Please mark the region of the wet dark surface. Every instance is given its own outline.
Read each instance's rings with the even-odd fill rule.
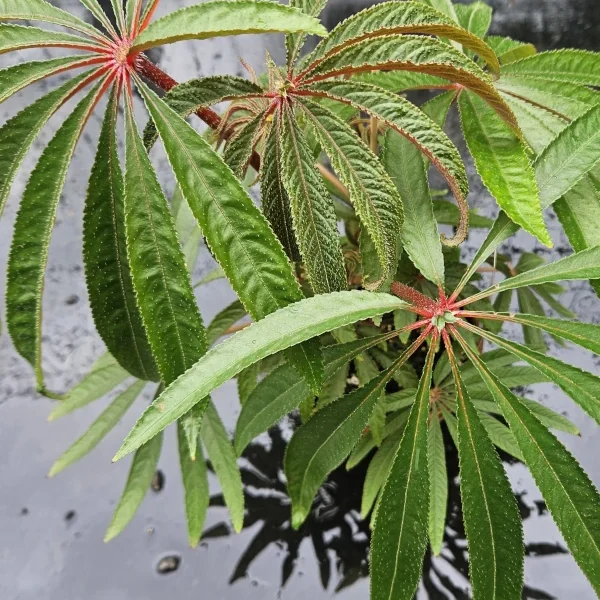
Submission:
[[[0,598],[8,600],[126,600],[176,598],[271,600],[338,598],[368,599],[368,526],[358,518],[363,474],[360,467],[350,473],[338,469],[322,489],[308,523],[297,533],[289,527],[289,501],[280,469],[290,423],[249,447],[242,462],[248,510],[244,531],[237,537],[231,533],[215,479],[211,478],[213,494],[203,543],[195,551],[187,548],[181,489],[173,431],[166,434],[159,475],[133,523],[119,538],[107,545],[101,541],[128,472],[127,462],[111,465],[111,457],[144,405],[143,398],[94,453],[53,480],[45,476],[55,458],[86,429],[107,403],[103,401],[50,425],[46,422],[52,403],[34,394],[32,370],[17,356],[4,332],[0,343]],[[44,304],[44,361],[49,387],[61,392],[79,380],[102,350],[91,319],[81,264],[81,210],[100,117],[96,116],[80,146],[61,202],[51,252]],[[594,599],[592,590],[568,553],[526,469],[519,464],[506,464],[524,521],[527,549],[525,598]],[[600,10],[596,1],[552,0],[495,0],[494,31],[551,47],[570,45],[597,49],[600,26]],[[159,58],[165,69],[181,80],[200,74],[241,73],[237,57],[242,54],[259,69],[266,47],[281,59],[277,40],[247,37],[168,46]],[[440,558],[427,559],[419,599],[468,598],[466,547],[461,521],[455,459],[451,458],[451,507],[445,547]],[[596,483],[600,483],[600,468],[596,458],[600,435],[593,423],[554,386],[543,384],[530,391],[529,396],[567,414],[581,429],[582,438],[560,436]],[[585,321],[600,322],[600,302],[584,281],[570,285],[562,301]],[[539,248],[531,237],[521,233],[507,246],[507,252],[538,251],[555,260],[569,248],[554,218],[550,223],[556,246],[552,252]],[[4,271],[17,200],[27,179],[19,177],[0,226],[0,270]],[[224,282],[217,282],[197,294],[207,321],[233,296]],[[239,411],[233,383],[228,383],[213,396],[230,429]],[[571,346],[566,350],[551,346],[553,354],[590,371],[599,372],[598,359]],[[46,90],[39,85],[2,106],[0,116],[3,120]],[[470,202],[486,213],[493,212],[493,202],[475,179]],[[335,0],[324,19],[329,26],[360,4]],[[53,119],[51,129],[44,132],[25,166],[29,169],[61,119]],[[465,255],[472,254],[483,233],[473,231]],[[211,268],[210,256],[202,252],[197,275]],[[81,14],[77,0],[53,2]],[[192,2],[164,1],[162,11]],[[173,186],[167,170],[163,169],[166,188]],[[44,54],[31,52],[26,58],[41,58]],[[10,63],[8,58],[0,57],[2,67]]]

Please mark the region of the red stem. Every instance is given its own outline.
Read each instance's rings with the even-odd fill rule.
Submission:
[[[179,83],[152,62],[147,59],[144,55],[140,54],[135,59],[133,64],[136,71],[137,72],[163,90],[167,92],[176,87]],[[200,118],[213,130],[218,130],[221,124],[221,118],[216,112],[209,108],[205,107],[201,107],[194,113]],[[260,171],[260,156],[254,151],[249,164],[258,172]],[[230,130],[223,133],[223,139],[229,139],[232,133]]]

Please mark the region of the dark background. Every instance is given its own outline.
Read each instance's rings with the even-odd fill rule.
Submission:
[[[0,338],[0,596],[7,600],[149,600],[171,598],[270,600],[323,599],[336,595],[348,600],[368,598],[367,566],[368,526],[357,517],[363,473],[338,470],[322,490],[307,526],[297,534],[288,527],[289,506],[280,469],[289,425],[262,438],[242,462],[249,510],[244,532],[237,537],[229,532],[226,511],[219,507],[218,485],[211,479],[215,497],[207,521],[207,535],[198,550],[187,549],[179,471],[172,432],[167,433],[160,463],[164,484],[151,491],[133,522],[120,538],[105,546],[101,540],[127,475],[128,461],[111,466],[110,458],[145,404],[141,401],[93,454],[53,480],[44,478],[53,461],[85,430],[106,404],[105,400],[51,425],[45,422],[52,403],[34,394],[32,369],[15,354],[5,332]],[[46,284],[44,315],[45,368],[51,389],[63,391],[76,382],[103,351],[91,320],[81,265],[81,210],[101,112],[81,142],[60,207]],[[519,464],[506,466],[523,514],[528,554],[524,598],[593,599],[595,595],[565,548],[526,469]],[[492,32],[535,43],[541,48],[568,46],[597,49],[600,30],[600,10],[597,0],[494,0],[495,13]],[[252,36],[176,44],[155,55],[163,67],[181,81],[201,74],[240,73],[240,54],[260,70],[266,48],[282,62],[281,38]],[[451,491],[451,514],[443,557],[426,563],[419,598],[467,598],[466,553],[455,479]],[[582,438],[561,437],[596,482],[600,484],[600,470],[596,458],[600,436],[594,424],[552,385],[538,385],[529,395],[569,415],[582,430]],[[600,322],[600,303],[585,282],[572,284],[562,300],[586,321]],[[27,178],[20,176],[0,226],[0,271],[4,271],[17,202]],[[233,296],[227,284],[218,281],[197,294],[207,321]],[[569,249],[559,228],[549,214],[556,247],[552,253],[539,248],[525,233],[510,241],[506,251],[537,250],[555,259]],[[213,395],[230,428],[238,413],[235,386],[229,382]],[[332,0],[323,18],[328,27],[368,4],[361,2]],[[2,122],[47,89],[44,84],[27,90],[0,108]],[[553,352],[572,363],[598,373],[598,359],[571,346],[567,351],[553,347]],[[473,179],[471,203],[487,214],[494,213],[493,203],[479,182]],[[25,164],[29,170],[61,118],[54,118]],[[55,4],[83,15],[78,0],[52,0]],[[192,0],[162,0],[162,12],[190,4]],[[197,276],[213,267],[209,256],[202,252]],[[482,235],[474,230],[464,253],[470,255]],[[31,52],[18,57],[17,61],[45,57],[45,53]],[[166,188],[173,187],[167,169],[161,169]],[[0,56],[0,66],[12,64],[16,58]]]

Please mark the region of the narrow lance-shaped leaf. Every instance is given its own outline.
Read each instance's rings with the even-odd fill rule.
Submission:
[[[96,56],[69,56],[43,61],[32,61],[11,66],[4,69],[0,70],[0,104],[13,95],[29,85],[43,79],[63,72],[67,70],[93,65],[105,59]],[[74,81],[80,82],[83,77],[79,77],[67,82],[73,84]],[[43,97],[47,98],[50,94]]]
[[[247,311],[239,301],[236,301],[219,312],[213,319],[207,329],[207,343],[210,348],[219,338],[223,336],[228,329],[247,315]]]
[[[516,502],[503,466],[483,426],[461,379],[453,352],[449,346],[457,393],[457,405],[461,498],[469,551],[470,573],[474,599],[500,598],[517,600],[521,598],[523,575],[524,551],[521,521]]]
[[[143,414],[115,458],[119,459],[135,449],[182,415],[216,388],[235,376],[248,366],[268,356],[322,334],[366,318],[370,318],[402,308],[406,304],[392,295],[368,292],[352,291],[315,296],[279,310],[231,337],[211,350],[192,368],[171,385]]]
[[[262,132],[265,119],[264,114],[260,113],[243,126],[240,129],[236,136],[228,142],[223,155],[223,159],[232,170],[237,177],[243,180],[256,143]]]
[[[140,394],[145,386],[145,382],[139,380],[118,396],[83,435],[53,464],[48,476],[53,477],[75,462],[84,457],[96,447],[117,424],[125,413],[131,406]]]
[[[490,77],[465,55],[440,41],[420,36],[399,35],[368,39],[348,47],[320,63],[303,81],[304,85],[342,75],[381,70],[399,70],[414,71],[440,77],[462,85],[479,95],[495,109],[498,114],[519,134],[519,129],[513,114],[494,86]]]
[[[463,28],[472,33],[479,38],[484,38],[488,31],[492,20],[492,7],[479,0],[468,5],[464,5],[458,4],[454,7],[458,17],[458,21]]]
[[[292,503],[292,523],[294,528],[299,528],[309,513],[316,493],[327,475],[342,463],[360,438],[362,432],[367,425],[377,402],[391,376],[389,372],[384,371],[365,386],[328,405],[309,419],[307,423],[295,432],[287,448],[285,458],[285,468],[288,490]]]
[[[485,60],[493,71],[499,71],[499,63],[492,49],[481,39],[464,28],[451,18],[418,2],[386,2],[366,9],[348,18],[331,31],[328,37],[321,41],[315,50],[301,62],[302,67],[317,65],[326,57],[341,51],[343,48],[367,38],[378,37],[394,34],[411,34],[432,35],[453,40],[472,50]]]
[[[263,432],[267,430],[295,408],[304,400],[311,395],[309,387],[290,365],[284,363],[261,381],[246,400],[237,421],[235,439],[236,450],[239,456],[250,442]],[[326,382],[338,372],[352,359],[367,349],[380,343],[389,337],[388,335],[358,340],[323,348],[323,359],[325,367],[325,378]]]
[[[592,108],[586,113],[572,122],[564,129],[558,135],[542,152],[537,158],[534,164],[542,206],[545,209],[566,193],[600,162],[600,105]]]
[[[503,67],[503,73],[522,78],[526,80],[531,77],[541,78],[555,81],[600,87],[600,56],[596,53],[580,50],[567,49],[540,53],[510,64]]]
[[[3,0],[0,6],[0,21],[18,20],[25,21],[39,21],[59,25],[96,37],[102,37],[101,32],[91,25],[86,23],[69,12],[60,9],[54,6],[45,0]]]
[[[42,97],[9,120],[0,129],[0,217],[11,189],[14,178],[24,158],[40,131],[57,109],[62,106],[89,74],[88,72],[70,80],[57,89]]]
[[[306,33],[291,33],[286,36],[286,49],[288,69],[292,69],[303,46],[306,38]],[[300,10],[306,14],[314,17],[318,17],[328,0],[290,0],[289,6]]]
[[[66,178],[68,168],[80,135],[101,93],[101,88],[96,87],[81,101],[59,129],[44,151],[31,175],[23,195],[15,226],[8,266],[7,287],[7,319],[8,327],[16,349],[35,369],[38,389],[44,389],[41,359],[42,295],[49,246],[59,200]]]
[[[137,83],[160,134],[181,190],[202,230],[208,245],[224,270],[233,288],[253,319],[259,320],[276,310],[302,299],[303,294],[283,250],[266,221],[242,185],[205,140],[189,125],[162,101],[138,79]],[[312,387],[316,389],[322,384],[323,369],[316,346],[307,345],[291,350],[288,356]]]
[[[139,24],[139,20],[141,15],[143,0],[126,0],[125,5],[125,17],[127,30],[131,36],[135,31]]]
[[[466,344],[461,342],[464,350],[484,378],[497,403],[498,402],[524,456],[527,464],[543,497],[571,552],[597,593],[600,593],[600,578],[598,568],[600,561],[600,520],[598,508],[600,504],[600,495],[584,471],[573,457],[564,447],[522,404],[486,367]]]
[[[101,6],[98,0],[80,0],[81,4],[83,4],[93,16],[113,38],[118,38],[118,34],[104,10]]]
[[[181,421],[178,425],[178,443],[180,467],[184,489],[186,520],[189,544],[193,549],[197,546],[201,537],[210,498],[210,493],[206,465],[202,451],[199,445],[196,451],[196,459],[192,461],[188,442]]]
[[[483,100],[469,91],[464,91],[459,97],[459,103],[462,125],[466,141],[478,171],[484,183],[504,211],[510,218],[545,244],[551,246],[552,242],[543,219],[539,195],[534,172],[521,142],[511,130]]]
[[[220,482],[225,500],[231,514],[232,521],[235,531],[239,533],[243,527],[244,511],[244,495],[240,473],[236,461],[236,455],[226,430],[212,402],[207,407],[205,417],[202,423],[202,441],[206,448],[208,456]]]
[[[78,36],[61,32],[50,31],[34,27],[4,24],[0,24],[0,55],[5,53],[32,48],[45,47],[69,48],[95,51],[99,51],[103,48],[99,44]]]
[[[49,417],[49,422],[87,405],[103,396],[122,383],[130,376],[128,372],[120,366],[116,360],[107,352],[94,363],[90,371],[81,382],[71,389],[62,402],[58,403]]]
[[[429,410],[430,389],[435,351],[433,343],[429,350],[414,404],[397,453],[380,497],[374,518],[374,530],[371,543],[371,600],[413,600],[421,575],[423,557],[426,549],[429,511],[428,442],[427,425]]]
[[[428,459],[430,499],[429,510],[429,540],[434,555],[439,555],[442,549],[446,520],[448,492],[448,478],[443,437],[439,417],[434,405],[434,410],[428,428]]]
[[[511,342],[493,334],[464,322],[464,327],[508,351],[533,366],[555,383],[600,424],[600,402],[598,398],[598,391],[600,384],[600,378],[588,372],[536,351],[515,342]]]
[[[447,181],[462,210],[463,216],[459,230],[452,243],[461,242],[466,235],[468,224],[468,208],[466,203],[469,187],[464,165],[455,146],[438,125],[410,102],[397,95],[374,86],[353,81],[334,81],[330,82],[322,82],[309,88],[307,92],[312,95],[328,97],[353,106],[375,117],[411,141],[436,167]]]
[[[91,308],[97,330],[111,353],[128,372],[140,379],[157,381],[159,377],[137,305],[128,259],[125,228],[123,176],[117,149],[116,131],[118,112],[118,89],[115,85],[108,104],[101,132],[95,161],[92,169],[85,206],[83,231],[86,278]]]
[[[272,127],[271,131],[265,145],[261,163],[261,207],[274,232],[284,248],[287,255],[291,261],[300,261],[300,255],[293,226],[290,200],[284,185],[281,169],[281,144],[279,140],[277,127]]]
[[[213,0],[202,4],[186,7],[171,13],[151,23],[146,30],[134,40],[133,50],[140,51],[153,47],[188,39],[202,39],[240,34],[278,32],[291,33],[302,32],[322,36],[328,33],[317,19],[303,13],[299,10],[265,0]]]
[[[411,260],[423,275],[437,286],[443,288],[445,278],[443,254],[439,231],[434,215],[427,174],[422,153],[411,142],[392,129],[386,131],[382,161],[386,170],[392,179],[402,199],[404,210],[404,223],[402,229],[402,237],[403,246]]]
[[[291,202],[292,215],[298,243],[314,293],[321,294],[345,289],[347,285],[345,268],[333,204],[316,169],[309,148],[291,107],[286,103],[279,111],[278,121],[282,168],[285,186]]]
[[[196,303],[182,252],[176,234],[172,215],[144,147],[135,123],[131,98],[127,95],[125,105],[126,147],[125,210],[128,256],[140,311],[162,380],[168,385],[197,361],[206,349],[206,335]]]
[[[398,239],[402,225],[403,212],[401,194],[397,193],[396,189],[377,158],[347,124],[330,111],[311,101],[303,100],[301,105],[313,126],[318,140],[325,150],[339,178],[350,194],[350,199],[363,227],[367,229],[369,235],[375,246],[382,268],[383,279],[395,274],[398,258]],[[366,289],[376,289],[381,285],[382,281],[367,282]]]
[[[133,458],[125,488],[113,515],[111,522],[104,538],[105,543],[111,540],[120,534],[134,517],[148,490],[155,474],[161,450],[163,437],[161,432],[137,450]]]

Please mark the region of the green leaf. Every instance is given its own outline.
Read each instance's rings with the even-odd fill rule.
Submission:
[[[287,255],[291,261],[300,261],[300,255],[293,226],[290,200],[284,185],[281,169],[281,145],[278,138],[277,127],[273,127],[267,139],[263,153],[261,167],[261,204],[262,210],[277,237],[283,246]]]
[[[428,427],[428,458],[429,480],[429,540],[434,555],[438,556],[441,552],[444,538],[448,496],[448,478],[444,443],[439,419],[435,409]]]
[[[428,5],[451,18],[454,22],[458,23],[458,17],[456,11],[456,7],[451,0],[419,0],[424,4]]]
[[[600,581],[597,567],[600,562],[600,523],[598,507],[600,503],[600,495],[579,464],[557,439],[523,406],[521,402],[490,373],[467,346],[463,347],[488,384],[490,390],[501,407],[540,491],[573,556],[597,593],[600,593]]]
[[[260,362],[257,362],[241,371],[237,378],[237,388],[239,400],[242,407],[245,405],[249,397],[257,386],[259,382],[260,370]]]
[[[558,135],[542,152],[537,158],[534,165],[542,204],[542,208],[547,208],[567,192],[589,172],[600,160],[600,106],[595,106],[582,116],[572,122],[564,129]]]
[[[304,44],[306,37],[306,33],[293,33],[286,36],[286,44],[287,64],[289,70],[293,69],[294,64]],[[300,10],[304,13],[313,17],[318,17],[327,3],[327,0],[290,0],[289,6]]]
[[[342,75],[371,71],[386,70],[409,70],[436,76],[462,85],[476,93],[489,103],[508,124],[518,133],[518,127],[513,114],[494,86],[489,76],[461,52],[438,40],[409,35],[405,36],[387,36],[364,40],[346,48],[326,59],[307,75],[302,84],[303,86]]]
[[[138,449],[134,455],[125,488],[114,513],[110,524],[103,541],[108,542],[118,536],[125,528],[135,515],[143,500],[149,488],[156,471],[162,445],[162,431]]]
[[[212,402],[208,406],[203,420],[201,437],[209,458],[221,485],[224,498],[230,512],[234,529],[238,534],[243,527],[244,513],[244,495],[240,473],[237,464],[236,454],[230,441],[229,436]]]
[[[89,182],[84,215],[83,237],[84,245],[84,259],[89,299],[96,328],[110,352],[127,371],[139,379],[157,381],[159,377],[137,305],[128,259],[125,228],[123,176],[118,155],[116,133],[118,110],[118,91],[114,88],[107,109]]]
[[[117,424],[125,413],[141,393],[145,385],[144,381],[138,381],[117,397],[92,425],[53,465],[47,477],[53,477],[75,462],[81,459],[94,449]]]
[[[457,371],[455,371],[455,382],[457,390],[458,444],[460,467],[460,486],[465,528],[467,536],[470,565],[470,575],[474,599],[498,598],[519,600],[522,594],[524,553],[523,536],[520,514],[509,482],[501,462],[471,401]]]
[[[531,315],[545,315],[545,312],[538,299],[529,288],[518,288],[517,295],[519,306],[519,310],[523,313]],[[525,344],[530,347],[542,352],[546,352],[547,346],[542,331],[534,327],[523,326],[523,331]]]
[[[306,299],[278,311],[268,316],[213,348],[200,361],[173,384],[145,411],[117,454],[115,461],[131,452],[186,412],[196,403],[251,364],[285,349],[327,332],[363,319],[370,318],[402,308],[406,304],[392,295],[361,291],[350,291],[317,296]]]
[[[505,65],[502,69],[502,74],[509,74],[523,79],[536,78],[600,87],[600,54],[592,52],[568,49],[563,50],[543,52],[516,62]]]
[[[178,442],[180,466],[184,490],[186,519],[189,545],[193,548],[197,546],[201,537],[208,507],[210,498],[209,484],[205,462],[201,447],[198,445],[196,461],[191,459],[188,443],[181,423],[178,423]]]
[[[42,299],[44,278],[49,246],[57,209],[69,166],[79,137],[98,99],[99,91],[98,85],[82,100],[58,130],[44,151],[32,173],[24,192],[14,228],[13,240],[8,264],[6,296],[8,328],[16,349],[35,369],[38,389],[44,389],[41,351]]]
[[[372,414],[377,401],[391,376],[389,372],[383,372],[363,387],[330,404],[313,415],[308,422],[295,432],[287,448],[285,458],[285,471],[288,489],[292,504],[292,525],[296,529],[302,525],[309,513],[316,493],[328,474],[341,464],[358,441]]]
[[[91,41],[75,35],[41,29],[34,27],[4,24],[0,24],[0,55],[5,53],[32,48],[37,48],[41,47],[48,48],[52,47],[80,49],[94,51],[100,51],[103,47]]]
[[[490,341],[530,364],[555,383],[600,424],[600,402],[598,398],[598,391],[600,384],[600,378],[588,372],[514,342],[509,341],[466,323],[463,325],[471,331]]]
[[[191,276],[195,268],[203,238],[202,233],[189,206],[184,198],[180,188],[176,185],[171,201],[171,209],[175,222],[176,232],[181,244],[187,268],[190,275]]]
[[[263,131],[263,126],[265,123],[265,117],[264,113],[260,113],[239,129],[236,136],[228,141],[222,158],[238,178],[243,180],[249,163],[257,141]]]
[[[213,319],[207,329],[207,345],[210,347],[222,337],[228,329],[247,315],[247,311],[239,301],[236,301],[219,312]]]
[[[551,294],[557,294],[548,287],[555,284],[544,284],[539,286],[533,286],[533,290],[548,304],[550,308],[563,317],[570,319],[576,318],[576,314],[564,306]],[[499,310],[495,309],[498,313],[507,310],[508,306]],[[595,281],[590,282],[595,285]],[[562,291],[558,293],[562,295]]]
[[[392,35],[411,34],[432,35],[453,40],[472,50],[487,62],[493,71],[499,71],[499,63],[494,53],[484,41],[475,36],[480,35],[476,30],[474,35],[466,28],[458,26],[456,20],[425,6],[420,2],[404,2],[400,4],[393,2],[385,2],[354,14],[332,30],[327,38],[320,42],[316,49],[301,62],[302,67],[318,65],[325,58],[341,50],[366,38],[380,37]]]
[[[180,84],[176,86],[163,96],[162,100],[180,116],[185,118],[193,114],[200,108],[218,103],[225,100],[238,97],[262,95],[264,92],[262,88],[248,80],[231,76],[211,76],[192,80]],[[158,136],[154,123],[151,119],[147,124],[143,136],[145,146],[149,149],[153,146]]]
[[[419,149],[436,167],[445,178],[458,201],[464,206],[469,189],[465,169],[457,149],[439,126],[411,103],[400,96],[370,85],[352,81],[330,81],[311,86],[310,93],[316,95],[322,95],[351,105],[375,117],[414,143]]]
[[[530,44],[514,40],[509,37],[491,35],[493,36],[486,36],[485,41],[494,51],[499,58],[504,56],[514,51],[517,52],[522,48],[533,48],[533,52],[530,52],[531,55],[536,53],[535,47]],[[517,58],[525,58],[525,56],[520,56]],[[505,65],[502,60],[500,62]],[[513,62],[509,60],[508,62]]]
[[[432,205],[434,214],[436,221],[440,224],[450,225],[455,227],[458,226],[460,219],[460,213],[458,207],[453,202],[446,200],[433,200]],[[470,228],[481,228],[490,229],[494,222],[493,220],[478,214],[475,210],[471,210],[469,214],[469,224]]]
[[[97,38],[102,35],[97,29],[81,20],[70,13],[60,9],[43,0],[3,0],[0,6],[0,21],[14,20],[31,21],[39,21],[63,26],[89,35]]]
[[[346,289],[347,285],[345,268],[333,204],[318,173],[302,130],[297,122],[292,108],[286,104],[278,113],[279,140],[281,145],[281,164],[285,187],[291,202],[292,217],[299,247],[307,269],[310,282],[315,293],[320,294]]]
[[[401,441],[403,430],[400,429],[395,432],[386,438],[369,463],[364,482],[361,503],[361,516],[364,520],[367,518],[376,501],[380,491],[384,484],[388,476],[393,461]]]
[[[423,275],[437,286],[443,288],[445,279],[444,261],[440,236],[435,218],[425,165],[422,154],[416,146],[393,129],[389,129],[385,134],[382,161],[385,168],[395,185],[400,195],[404,209],[404,222],[401,236],[404,248],[413,263]]]
[[[429,506],[428,455],[428,421],[431,377],[435,352],[433,344],[429,351],[414,404],[400,445],[381,495],[374,519],[374,529],[371,545],[371,600],[413,600],[421,575],[423,557],[426,549]]]
[[[85,406],[100,398],[122,383],[130,376],[128,372],[122,368],[108,351],[96,361],[89,372],[80,383],[70,390],[63,401],[57,404],[49,417],[49,421],[53,421],[58,418]]]
[[[487,33],[491,24],[492,18],[492,8],[480,0],[467,5],[458,4],[454,7],[458,17],[458,21],[463,28],[472,33],[478,37],[483,39]]]
[[[441,78],[417,72],[405,71],[378,71],[369,73],[369,72],[355,74],[352,80],[377,86],[391,92],[397,93],[415,89],[415,90],[433,88],[437,88],[447,85],[447,80]]]
[[[131,34],[139,22],[143,0],[125,0],[125,11],[127,31]]]
[[[287,414],[300,405],[302,401],[311,395],[310,389],[306,383],[290,365],[284,364],[277,368],[260,382],[244,404],[237,421],[235,437],[235,447],[239,456],[252,440],[275,424]],[[376,336],[323,348],[323,359],[325,366],[325,376],[326,380],[330,379],[356,356],[368,348],[381,342],[386,336]]]
[[[253,319],[258,320],[283,307],[302,299],[303,295],[286,256],[265,219],[242,185],[205,140],[187,123],[138,80],[138,85],[160,134],[177,180],[213,254],[223,268],[233,288]],[[314,389],[322,383],[322,368],[315,345],[306,345],[289,352],[289,358]]]
[[[401,230],[403,217],[402,200],[378,159],[347,124],[330,111],[316,103],[304,100],[301,105],[313,126],[319,143],[325,150],[337,175],[350,194],[350,199],[362,225],[367,231],[376,249],[381,266],[381,275],[384,280],[395,274],[398,259],[397,240]],[[383,281],[368,281],[365,287],[369,289],[378,289]]]
[[[80,0],[81,4],[83,4],[93,16],[113,38],[118,37],[118,33],[113,26],[110,20],[105,13],[98,0]]]
[[[462,92],[459,98],[460,114],[464,133],[470,152],[474,159],[477,170],[486,186],[504,211],[511,219],[548,246],[552,245],[542,214],[541,205],[534,172],[521,142],[509,128],[483,100],[471,92]]]
[[[207,347],[205,331],[192,289],[183,254],[178,241],[172,215],[135,124],[131,98],[127,98],[125,104],[126,150],[125,193],[125,211],[128,254],[133,281],[141,314],[152,350],[162,379],[167,385],[172,382],[203,355]]]
[[[135,39],[132,50],[143,51],[153,47],[188,39],[204,39],[212,37],[252,33],[282,32],[287,33],[302,32],[322,36],[327,35],[327,31],[317,20],[295,9],[265,0],[214,0],[202,4],[189,6],[171,13],[151,23],[146,30]]]
[[[87,76],[89,72],[70,80],[57,89],[44,96],[7,121],[0,129],[0,216],[1,216],[15,176],[20,167],[25,156],[42,128],[53,114],[58,110]],[[2,74],[0,70],[0,87],[2,84]]]
[[[480,413],[479,418],[491,442],[496,446],[505,452],[521,461],[524,461],[522,454],[510,429],[497,419],[486,413]]]

